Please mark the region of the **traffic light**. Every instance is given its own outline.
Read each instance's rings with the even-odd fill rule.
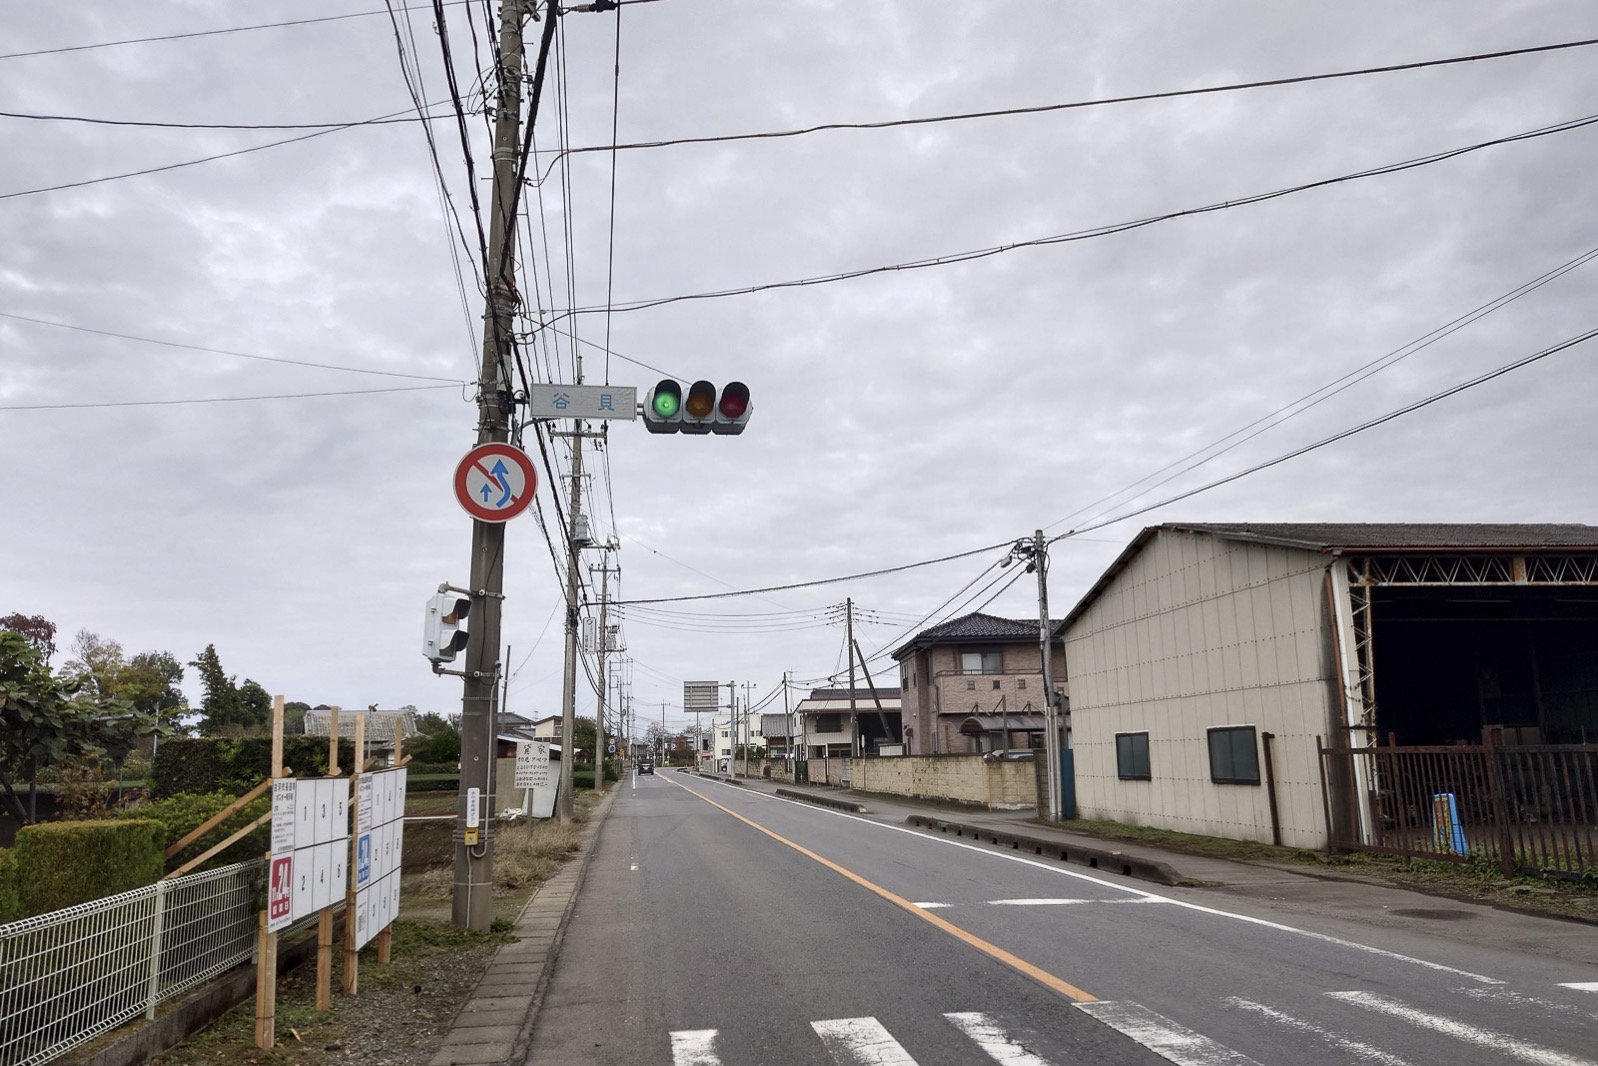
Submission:
[[[466,648],[470,636],[462,626],[471,609],[471,599],[449,592],[443,592],[433,595],[428,603],[425,616],[423,648],[424,656],[435,663],[453,661],[457,654]]]
[[[669,379],[658,382],[646,395],[642,411],[646,427],[652,433],[684,433],[697,434],[714,433],[728,435],[742,434],[752,409],[749,387],[741,382],[730,382],[719,390],[713,383],[703,380],[694,381],[685,391],[680,383]]]
[[[646,427],[651,433],[672,433],[680,431],[682,412],[682,387],[675,381],[669,379],[661,381],[646,394],[643,413]]]
[[[718,434],[734,435],[742,433],[752,411],[752,405],[748,386],[741,382],[735,381],[727,384],[722,390],[717,404],[715,418],[711,426],[712,431]]]
[[[717,395],[715,386],[708,381],[699,380],[692,383],[683,405],[681,425],[681,431],[685,433],[701,434],[708,433],[715,416]]]

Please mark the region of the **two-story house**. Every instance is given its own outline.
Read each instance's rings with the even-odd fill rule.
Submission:
[[[1037,620],[1001,618],[977,612],[923,630],[892,654],[900,669],[904,739],[908,753],[919,755],[1043,747],[1045,704]],[[1064,648],[1056,633],[1051,646],[1051,678],[1057,693],[1066,694]]]

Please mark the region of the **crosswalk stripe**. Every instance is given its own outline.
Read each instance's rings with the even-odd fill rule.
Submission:
[[[876,1018],[865,1017],[816,1021],[811,1023],[832,1058],[842,1066],[849,1064],[856,1066],[916,1066],[915,1061]]]
[[[1464,1042],[1503,1053],[1524,1062],[1545,1066],[1598,1066],[1591,1060],[1574,1056],[1502,1033],[1415,1009],[1383,994],[1364,992],[1328,992],[1331,998],[1400,1019],[1418,1027],[1449,1036]]]
[[[1230,997],[1224,1001],[1228,1006],[1261,1016],[1285,1028],[1312,1036],[1348,1055],[1352,1061],[1390,1066],[1412,1066],[1407,1060],[1369,1044],[1349,1038],[1265,1005],[1239,997]]]
[[[946,1018],[979,1046],[991,1058],[1002,1066],[1049,1066],[1049,1064],[1012,1039],[996,1025],[989,1015],[979,1012],[944,1013]]]
[[[916,907],[927,910],[949,908],[951,904],[940,902],[923,901],[913,903]]]
[[[674,1031],[670,1034],[674,1066],[720,1066],[720,1059],[715,1049],[715,1041],[719,1031],[715,1029]]]
[[[1086,904],[1142,904],[1161,903],[1166,901],[1156,899],[1134,898],[1118,899],[1090,898],[1015,898],[989,900],[987,904],[998,906],[1048,906]]]
[[[1578,991],[1587,992],[1598,992],[1598,982],[1570,982],[1559,985],[1562,987]]]
[[[1076,1008],[1119,1031],[1146,1048],[1180,1066],[1260,1066],[1257,1062],[1138,1004],[1126,1001],[1101,1001],[1074,1004]]]

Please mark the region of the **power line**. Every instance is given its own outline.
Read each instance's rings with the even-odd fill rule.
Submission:
[[[461,387],[457,384],[447,385],[430,385],[376,389],[245,396],[156,400],[12,405],[0,405],[0,410],[7,411],[80,409],[159,406],[213,403],[232,403],[268,400],[339,397],[427,391]]]
[[[1107,224],[1076,231],[886,265],[863,268],[812,277],[620,303],[607,307],[572,307],[570,314],[637,311],[684,302],[750,295],[763,292],[836,283],[873,275],[953,265],[996,256],[1022,249],[1070,243],[1101,238],[1173,220],[1247,206],[1342,183],[1398,173],[1438,163],[1487,148],[1569,132],[1598,123],[1598,114],[1588,116],[1381,166],[1201,206],[1175,210],[1120,223]]]
[[[149,344],[278,364],[396,378],[447,383],[451,385],[463,385],[468,383],[454,378],[346,366],[248,353],[141,336],[38,318],[0,311],[0,317],[40,325]]]
[[[377,116],[372,119],[319,130],[298,136],[270,142],[246,148],[138,170],[26,190],[0,193],[0,200],[29,196],[84,187],[122,179],[172,171],[211,162],[250,154],[273,148],[305,141],[352,129],[370,126],[414,110],[421,114],[432,104]],[[424,122],[423,129],[429,126]]]
[[[372,10],[338,15],[190,32],[85,44],[5,54],[0,54],[0,60],[59,54],[135,44],[165,42],[268,29],[292,27],[339,21],[385,14],[385,10]],[[471,0],[444,0],[450,6],[465,4]],[[408,11],[414,8],[406,7],[398,10]],[[425,5],[418,5],[416,9],[422,9]]]
[[[823,132],[857,130],[876,130],[1005,117],[1010,117],[1250,90],[1454,65],[1585,47],[1598,44],[1598,37],[1501,51],[1323,73],[1087,100],[900,119],[859,122],[836,122],[784,130],[677,138],[635,143],[585,146],[568,150],[574,154],[649,149],[674,146],[792,138]]]
[[[124,120],[72,115],[42,114],[0,111],[0,117],[28,121],[52,121],[117,127],[195,130],[303,130],[349,128],[356,125],[382,125],[440,121],[449,119],[454,116],[421,114],[373,120],[303,123],[205,123],[141,120]]]
[[[1598,327],[1414,402],[1310,444],[1295,449],[1195,488],[1111,518],[1050,538],[1050,544],[1068,538],[1078,532],[1090,532],[1169,505],[1232,482],[1381,425],[1526,366],[1598,336]]]

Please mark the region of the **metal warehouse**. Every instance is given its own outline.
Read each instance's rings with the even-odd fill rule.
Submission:
[[[1598,797],[1593,778],[1598,726],[1598,527],[1584,525],[1362,524],[1172,524],[1144,528],[1070,613],[1063,624],[1071,697],[1077,798],[1081,815],[1299,847],[1347,846],[1462,859],[1475,852],[1494,851],[1504,866],[1580,873],[1593,869]]]

